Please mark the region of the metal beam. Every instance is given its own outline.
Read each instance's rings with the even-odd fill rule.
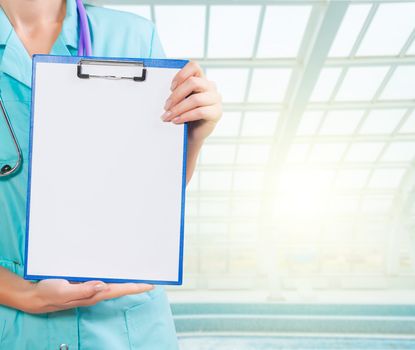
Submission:
[[[256,5],[260,4],[269,5],[294,5],[292,0],[242,0],[234,1],[236,0],[85,0],[86,3],[97,5],[147,5],[151,4],[156,5],[221,5],[232,5],[236,6],[243,5]],[[312,5],[317,3],[324,3],[326,0],[295,0],[295,5]]]
[[[259,200],[258,193],[257,191],[247,190],[249,191],[229,190],[225,191],[203,190],[198,191],[188,191],[187,195],[189,199],[190,198],[204,198],[202,199],[211,198],[219,198],[223,199],[228,198],[239,200],[248,199],[255,200]],[[336,189],[332,190],[330,194],[334,196],[358,196],[363,194],[369,196],[388,196],[392,197],[396,195],[396,189]]]
[[[299,64],[302,64],[295,58],[256,58],[253,60],[250,58],[236,58],[214,59],[212,58],[200,59],[200,57],[190,58],[190,59],[195,60],[205,68],[293,68]],[[409,55],[405,56],[387,56],[365,57],[343,58],[327,58],[325,62],[326,67],[362,66],[385,65],[413,65],[415,61],[415,55]]]
[[[348,135],[328,135],[306,136],[297,136],[295,140],[297,142],[307,142],[318,141],[318,143],[349,142],[374,142],[407,141],[415,141],[415,134],[382,134],[378,135],[354,134]]]
[[[344,1],[331,1],[316,20],[316,25],[315,36],[306,45],[304,57],[301,61],[304,62],[297,80],[294,83],[294,87],[290,96],[287,109],[281,114],[284,124],[277,135],[273,145],[272,154],[268,167],[270,171],[267,173],[275,175],[275,170],[280,168],[286,157],[291,142],[295,136],[301,117],[307,106],[310,97],[331,46],[335,38],[340,25],[348,7],[348,3]],[[269,176],[268,183],[264,189],[264,207],[270,207],[270,189],[275,180]]]
[[[360,101],[340,102],[334,101],[329,104],[325,103],[309,103],[307,107],[308,109],[321,110],[326,110],[349,109],[364,109],[368,108],[373,109],[394,109],[411,108],[415,108],[415,100],[404,100],[388,101],[378,100],[376,101]]]
[[[327,0],[236,0],[238,1],[232,0],[83,0],[87,3],[92,4],[103,5],[108,4],[115,5],[119,4],[124,5],[146,5],[150,4],[161,5],[207,5],[205,4],[214,5],[256,5],[260,4],[271,5],[308,5],[323,4],[327,3]],[[342,0],[352,3],[357,3],[361,4],[366,3],[371,4],[375,1],[378,3],[398,3],[404,0]],[[338,1],[340,0],[333,0]]]
[[[293,141],[296,143],[335,143],[342,142],[346,143],[357,142],[368,142],[411,141],[415,141],[415,133],[409,134],[387,135],[342,135],[338,136],[334,135],[329,135],[297,136]],[[271,144],[273,140],[272,136],[258,136],[256,137],[240,136],[229,137],[225,136],[211,136],[206,142],[206,144],[230,144],[234,145],[238,144],[254,144],[258,145]]]
[[[333,42],[348,6],[348,2],[338,1],[332,1],[328,3],[314,5],[310,17],[299,53],[299,65],[292,75],[286,98],[288,102],[286,107],[281,114],[281,122],[275,136],[267,169],[263,189],[260,214],[260,243],[258,255],[263,257],[262,266],[266,268],[269,280],[270,298],[278,298],[281,285],[278,277],[279,271],[273,252],[269,251],[268,238],[275,229],[269,225],[269,219],[273,217],[274,198],[276,185],[275,180],[286,157],[291,142],[294,137],[302,115],[306,107],[315,84],[327,58],[329,50]],[[268,260],[263,258],[269,256]]]
[[[366,222],[375,222],[388,223],[392,218],[390,212],[387,213],[379,211],[381,212],[363,213],[356,212],[346,213],[335,213],[331,214],[331,219],[342,222],[348,222],[355,219],[362,225]],[[195,216],[189,214],[186,218],[186,222],[191,223],[230,223],[257,223],[257,216],[232,216],[228,215],[218,216],[200,216],[200,214],[194,215]],[[278,223],[293,223],[293,218],[288,218],[285,222],[282,220]],[[268,226],[273,227],[278,226],[278,224],[270,220]],[[275,258],[275,250],[273,254],[269,255],[268,253],[266,257]],[[310,222],[310,220],[303,220],[302,222]],[[301,243],[297,243],[296,246],[301,245]],[[300,222],[300,218],[296,223]],[[266,238],[269,239],[270,235]],[[269,243],[268,239],[266,243]],[[283,240],[279,241],[283,243]]]
[[[350,170],[360,169],[369,170],[373,169],[376,165],[376,169],[400,169],[404,168],[406,169],[410,167],[407,162],[348,162],[341,165],[341,169]],[[200,164],[199,162],[197,169],[201,171],[260,171],[265,172],[263,164]],[[334,162],[322,162],[320,163],[314,163],[310,164],[304,163],[290,163],[286,164],[284,169],[295,170],[301,170],[305,168],[316,170],[333,169],[338,167],[338,164]]]
[[[360,109],[390,109],[415,108],[415,100],[399,100],[395,101],[358,101],[338,102],[334,101],[331,103],[312,102],[308,103],[307,108],[309,110],[337,110]],[[278,111],[286,108],[286,104],[284,103],[228,103],[224,102],[224,111]]]

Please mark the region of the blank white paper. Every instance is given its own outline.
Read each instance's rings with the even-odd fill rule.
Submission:
[[[36,66],[30,192],[30,218],[28,230],[27,276],[58,276],[74,278],[143,280],[155,283],[180,283],[179,277],[182,213],[182,194],[185,126],[162,122],[160,117],[164,111],[163,106],[170,93],[171,80],[179,69],[147,67],[147,77],[145,82],[135,82],[130,80],[88,79],[77,78],[77,64],[38,62]]]

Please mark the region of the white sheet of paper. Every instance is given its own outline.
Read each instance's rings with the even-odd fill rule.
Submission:
[[[165,101],[170,94],[170,86],[172,79],[179,69],[147,67],[146,82],[134,82],[130,80],[88,79],[77,78],[77,64],[38,62],[36,66],[34,104],[30,198],[30,218],[28,231],[26,277],[43,276],[97,279],[136,280],[170,284],[180,284],[182,211],[183,191],[185,126],[162,122],[161,117]]]

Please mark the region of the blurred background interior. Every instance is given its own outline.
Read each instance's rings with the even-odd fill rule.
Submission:
[[[415,1],[328,1],[180,0],[126,1],[97,0],[92,3],[138,14],[155,22],[168,58],[196,59],[223,94],[225,113],[217,128],[202,150],[196,171],[187,192],[186,212],[184,286],[168,288],[182,349],[415,349],[415,256]]]

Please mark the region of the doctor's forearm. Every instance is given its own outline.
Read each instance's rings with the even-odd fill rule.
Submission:
[[[203,140],[194,140],[190,141],[189,139],[188,144],[187,156],[186,167],[186,184],[188,184],[193,174],[194,170],[196,166],[198,156],[201,148],[203,144]]]
[[[13,308],[21,310],[25,309],[30,295],[30,291],[32,290],[32,286],[31,282],[27,281],[15,274],[4,268],[0,267],[0,305],[4,305]]]

